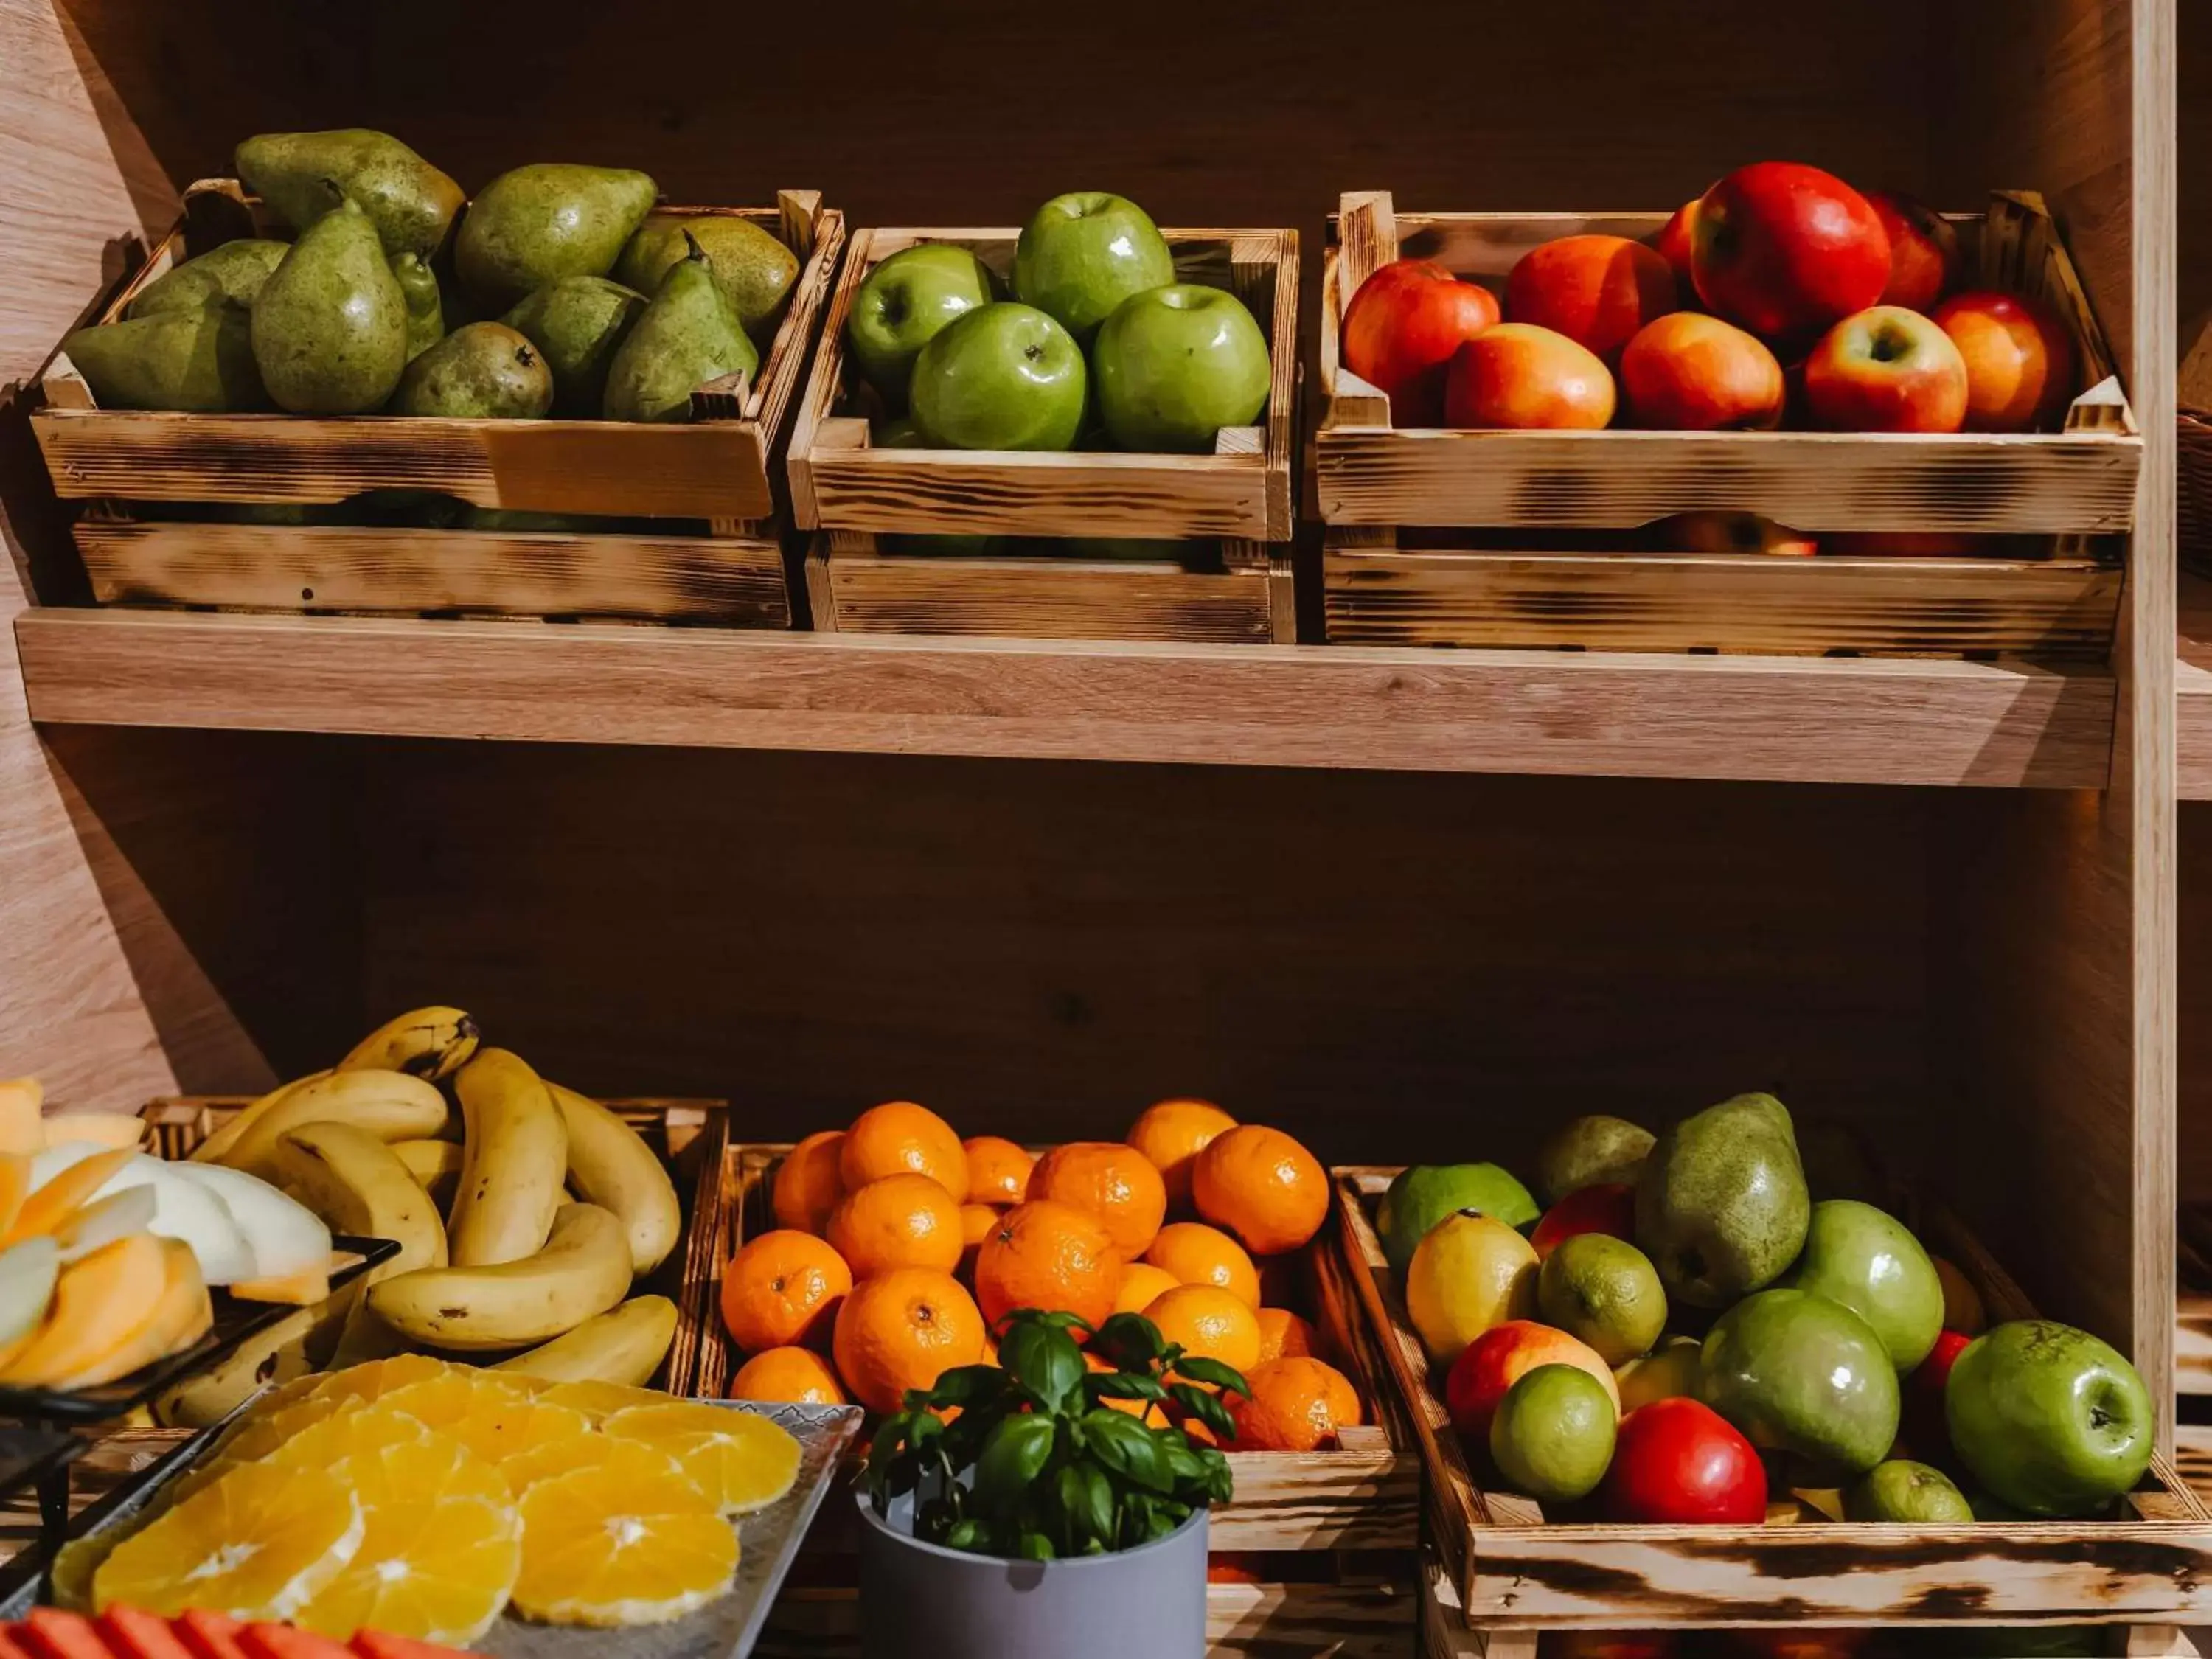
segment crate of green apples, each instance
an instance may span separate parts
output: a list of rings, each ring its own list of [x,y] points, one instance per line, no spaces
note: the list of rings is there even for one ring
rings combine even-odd
[[[1532,1644],[1538,1631],[1900,1624],[2195,1623],[2212,1601],[2212,1517],[2155,1450],[2158,1411],[2131,1363],[2094,1334],[2043,1319],[1956,1217],[1894,1191],[1857,1135],[1823,1124],[1804,1140],[1779,1100],[1753,1093],[1693,1113],[1656,1134],[1614,1117],[1579,1118],[1556,1131],[1522,1180],[1492,1162],[1338,1172],[1338,1210],[1360,1296],[1422,1443],[1443,1576],[1470,1626]]]
[[[279,610],[626,617],[788,625],[781,450],[843,245],[842,217],[811,191],[781,191],[774,209],[667,207],[645,173],[560,162],[510,168],[465,202],[460,185],[388,134],[348,131],[259,135],[238,146],[239,176],[191,185],[179,223],[58,350],[43,372],[33,423],[58,495],[82,506],[75,535],[101,602]]]
[[[1296,386],[1297,241],[1294,230],[1161,230],[1139,204],[1107,192],[1076,192],[1045,202],[1020,230],[860,230],[837,286],[791,444],[789,469],[795,520],[815,536],[806,573],[816,627],[825,630],[1264,642],[1293,641],[1291,457]]]

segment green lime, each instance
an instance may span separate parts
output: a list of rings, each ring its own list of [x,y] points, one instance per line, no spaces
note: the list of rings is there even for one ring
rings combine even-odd
[[[1538,1279],[1537,1302],[1542,1319],[1587,1343],[1611,1366],[1618,1366],[1649,1351],[1662,1332],[1668,1312],[1667,1299],[1653,1263],[1635,1245],[1608,1235],[1588,1232],[1563,1240],[1544,1262]]]
[[[1613,1452],[1617,1424],[1613,1402],[1601,1382],[1579,1367],[1562,1364],[1538,1366],[1520,1377],[1505,1394],[1492,1421],[1489,1441],[1492,1458],[1510,1482],[1521,1492],[1542,1502],[1569,1502],[1587,1495],[1603,1480]]]
[[[1956,1485],[1941,1471],[1923,1463],[1893,1458],[1880,1464],[1844,1491],[1843,1500],[1845,1519],[1854,1522],[1942,1524],[1972,1522],[1974,1511]]]

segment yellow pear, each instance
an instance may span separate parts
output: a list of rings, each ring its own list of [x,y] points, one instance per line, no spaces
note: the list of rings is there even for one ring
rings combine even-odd
[[[1493,1218],[1468,1209],[1449,1217],[1425,1234],[1407,1269],[1405,1295],[1409,1316],[1433,1364],[1447,1368],[1477,1335],[1510,1319],[1534,1317],[1540,1264],[1535,1250],[1516,1230]]]

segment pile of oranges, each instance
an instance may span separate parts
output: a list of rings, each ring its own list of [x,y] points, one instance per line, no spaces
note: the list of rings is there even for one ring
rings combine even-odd
[[[775,1169],[770,1198],[777,1227],[747,1242],[726,1268],[720,1292],[723,1319],[747,1359],[729,1386],[732,1398],[836,1403],[853,1398],[878,1413],[898,1410],[905,1390],[931,1387],[946,1369],[996,1360],[993,1336],[1008,1314],[1024,1307],[1071,1312],[1094,1327],[1117,1312],[1143,1313],[1169,1341],[1243,1372],[1253,1394],[1229,1399],[1240,1449],[1310,1450],[1334,1443],[1339,1426],[1361,1421],[1361,1402],[1347,1378],[1316,1355],[1314,1329],[1285,1305],[1293,1253],[1314,1238],[1329,1210],[1327,1172],[1297,1139],[1274,1128],[1241,1124],[1211,1103],[1174,1098],[1146,1109],[1121,1142],[1069,1142],[1036,1157],[1000,1136],[961,1137],[937,1114],[908,1101],[872,1107],[845,1129],[810,1134]]]

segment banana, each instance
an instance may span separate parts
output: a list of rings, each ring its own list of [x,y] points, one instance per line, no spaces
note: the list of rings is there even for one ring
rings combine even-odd
[[[398,1071],[435,1083],[456,1073],[477,1050],[479,1030],[467,1012],[448,1006],[433,1006],[404,1012],[368,1034],[338,1063],[337,1071],[374,1068]]]
[[[447,1265],[447,1246],[444,1230],[428,1194],[383,1141],[354,1125],[338,1121],[303,1124],[281,1135],[271,1156],[276,1176],[336,1231],[362,1237],[392,1239],[400,1244],[399,1253],[372,1271],[371,1283],[417,1268]]]
[[[356,1299],[355,1287],[349,1287],[322,1304],[290,1313],[216,1360],[211,1365],[158,1395],[152,1405],[155,1420],[165,1427],[202,1428],[221,1421],[267,1383],[283,1383],[316,1370]]]
[[[232,1147],[275,1105],[297,1090],[332,1075],[325,1069],[282,1085],[241,1109],[188,1154],[190,1162],[224,1162]]]
[[[642,1387],[656,1371],[672,1344],[678,1323],[677,1306],[665,1297],[646,1295],[633,1297],[611,1310],[586,1320],[564,1334],[495,1364],[492,1368],[555,1382],[593,1381]]]
[[[562,1203],[569,1146],[564,1121],[545,1085],[526,1062],[508,1050],[483,1048],[462,1068],[454,1082],[465,1121],[465,1163],[447,1224],[451,1261],[456,1267],[490,1267],[532,1256],[547,1244],[556,1211]]]
[[[373,1311],[404,1339],[429,1346],[468,1352],[545,1342],[617,1305],[629,1291],[631,1275],[628,1238],[621,1222],[612,1212],[588,1203],[561,1205],[544,1248],[532,1256],[496,1265],[422,1269],[384,1280],[368,1291]]]
[[[623,1222],[630,1243],[634,1271],[638,1275],[648,1274],[672,1254],[682,1233],[682,1219],[675,1186],[665,1167],[642,1138],[615,1112],[580,1094],[549,1082],[547,1086],[565,1121],[568,1138],[568,1183],[580,1199],[613,1211]]]
[[[390,1148],[442,1213],[447,1209],[458,1185],[464,1159],[464,1147],[453,1142],[437,1139],[414,1139],[392,1143]]]
[[[288,1091],[260,1114],[241,1136],[212,1161],[265,1178],[272,1177],[274,1150],[282,1134],[309,1122],[346,1121],[385,1141],[433,1136],[447,1122],[445,1097],[433,1084],[394,1071],[364,1069],[334,1073]]]

